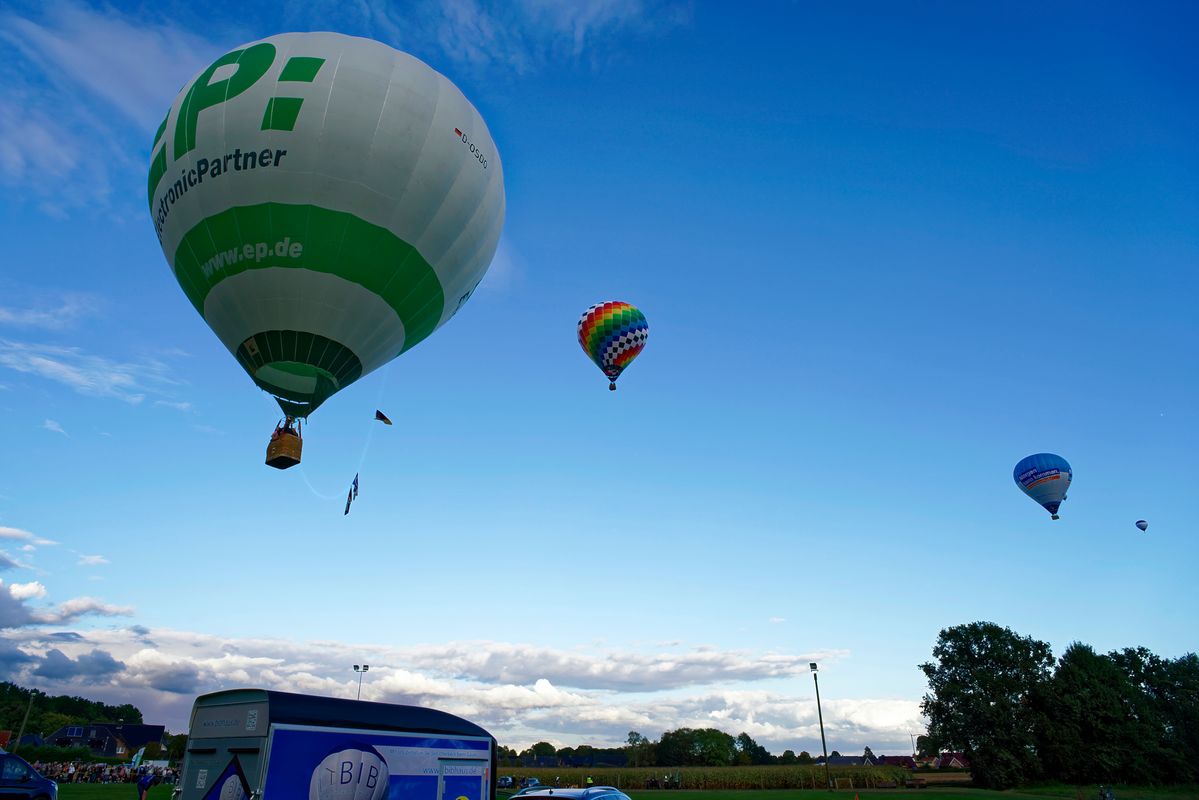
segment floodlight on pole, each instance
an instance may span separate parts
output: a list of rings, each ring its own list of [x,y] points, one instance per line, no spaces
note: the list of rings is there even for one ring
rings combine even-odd
[[[354,671],[359,674],[359,682],[357,699],[360,700],[361,696],[362,680],[365,672],[369,671],[369,665],[365,664],[360,665],[356,664],[352,666]]]
[[[818,683],[817,674],[818,667],[816,662],[810,662],[810,669],[813,676],[816,694],[818,709],[818,716],[820,727],[825,769],[826,773],[826,784],[829,791],[832,792],[832,787],[831,774],[829,766],[826,742],[823,724]]]

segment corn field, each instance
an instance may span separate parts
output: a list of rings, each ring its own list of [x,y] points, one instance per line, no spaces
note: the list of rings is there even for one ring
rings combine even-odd
[[[660,787],[668,775],[673,789],[675,776],[679,779],[678,789],[691,790],[825,789],[825,771],[823,766],[772,766],[707,767],[668,767],[584,768],[536,768],[500,767],[499,775],[512,775],[517,782],[526,777],[536,777],[542,784],[553,787],[556,777],[561,787],[582,786],[589,774],[596,785],[609,785],[628,791],[653,788],[655,779]],[[874,788],[883,783],[896,782],[900,787],[911,772],[895,767],[831,767],[830,775],[839,788],[856,789]]]

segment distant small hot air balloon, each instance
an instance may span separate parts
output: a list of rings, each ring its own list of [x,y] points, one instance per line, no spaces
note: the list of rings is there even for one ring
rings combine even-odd
[[[1138,528],[1143,532],[1147,531],[1148,526],[1148,522],[1145,520],[1138,520],[1135,524],[1137,528]]]
[[[1066,498],[1066,494],[1072,479],[1072,470],[1068,462],[1060,456],[1049,453],[1040,453],[1025,457],[1015,467],[1013,474],[1014,480],[1023,492],[1049,512],[1053,520],[1059,519],[1058,510],[1060,505]]]
[[[648,335],[648,323],[643,313],[631,304],[618,301],[610,301],[591,306],[583,314],[578,323],[578,340],[584,351],[610,380],[609,389],[614,391],[617,387],[615,381],[644,348]]]

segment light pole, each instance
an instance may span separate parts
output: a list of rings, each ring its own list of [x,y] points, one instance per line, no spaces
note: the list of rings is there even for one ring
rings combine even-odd
[[[24,733],[25,729],[32,707],[37,690],[31,688],[29,703],[17,735],[17,739],[12,751],[14,753],[19,749]]]
[[[824,755],[824,762],[826,774],[826,784],[829,791],[832,791],[831,773],[829,767],[827,749],[823,724],[817,675],[817,662],[810,662],[810,669],[813,676],[818,707],[818,717],[820,725],[822,748]]]
[[[365,664],[360,665],[356,664],[352,666],[354,671],[359,674],[359,682],[357,699],[360,700],[361,696],[362,680],[365,672],[369,671],[369,665]]]

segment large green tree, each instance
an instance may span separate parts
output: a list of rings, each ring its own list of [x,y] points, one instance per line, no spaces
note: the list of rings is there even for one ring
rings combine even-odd
[[[186,734],[168,735],[167,758],[174,762],[179,762],[184,758],[188,737]],[[505,756],[503,750],[508,749],[501,746],[499,749],[501,758]],[[516,754],[512,751],[508,751],[514,755]]]
[[[539,741],[521,753],[521,755],[527,757],[546,758],[556,756],[557,750],[553,744],[543,741]]]
[[[627,744],[628,764],[632,766],[652,766],[655,762],[655,744],[649,739],[638,732],[630,731],[626,740]]]
[[[1128,676],[1111,657],[1098,654],[1088,645],[1074,642],[1064,653],[1052,678],[1040,686],[1034,694],[1037,722],[1036,730],[1037,750],[1047,776],[1070,783],[1152,782],[1168,754],[1163,750],[1161,723],[1148,698],[1129,680]]]
[[[939,747],[964,751],[970,760],[975,782],[983,787],[1001,789],[1012,787],[1039,774],[1034,745],[1034,713],[1030,706],[1031,695],[1048,677],[1054,660],[1048,644],[989,622],[977,622],[942,629],[932,652],[934,661],[919,665],[929,682],[929,692],[923,697],[922,710],[929,721],[928,735]]]
[[[743,765],[764,765],[774,763],[775,759],[765,747],[757,743],[748,733],[743,732],[735,739],[735,746],[737,751],[736,763]]]
[[[727,766],[734,763],[737,756],[736,740],[731,735],[712,728],[701,729],[681,728],[676,730],[664,732],[657,746],[657,763],[661,766]]]
[[[935,758],[938,754],[937,744],[927,735],[921,735],[916,737],[916,743],[917,755],[923,758]]]
[[[1111,660],[1140,694],[1141,702],[1135,713],[1153,729],[1151,741],[1161,746],[1147,757],[1156,759],[1156,778],[1161,781],[1187,783],[1199,780],[1199,658],[1193,652],[1176,659],[1164,659],[1143,648],[1128,648],[1108,654]]]

